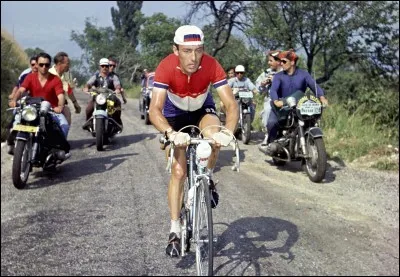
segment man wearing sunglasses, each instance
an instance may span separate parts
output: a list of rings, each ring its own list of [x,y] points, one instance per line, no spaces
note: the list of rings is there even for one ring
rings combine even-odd
[[[264,108],[261,113],[262,123],[265,128],[267,128],[267,124],[269,116],[271,109],[270,99],[270,95],[269,91],[272,83],[273,76],[277,73],[282,70],[281,67],[281,63],[279,58],[280,50],[272,50],[266,53],[267,61],[269,68],[260,74],[256,81],[256,86],[260,92],[265,94],[264,103]],[[268,130],[263,141],[259,147],[267,147]]]
[[[292,49],[288,51],[284,51],[279,54],[279,57],[283,71],[276,74],[273,79],[270,91],[271,103],[278,108],[282,107],[284,103],[281,99],[289,96],[297,91],[305,92],[308,86],[320,100],[323,105],[327,106],[328,102],[324,95],[324,92],[307,71],[296,67],[298,57]],[[273,112],[271,112],[267,123],[268,135],[268,144],[276,138],[278,130],[278,120],[277,115]]]
[[[10,102],[10,107],[15,107],[17,99],[25,92],[29,90],[29,95],[33,97],[42,97],[50,103],[55,113],[52,113],[53,120],[59,125],[64,135],[64,141],[60,142],[63,146],[63,150],[67,153],[66,157],[69,158],[70,156],[69,152],[70,148],[69,144],[66,139],[69,131],[69,125],[66,118],[62,113],[65,103],[65,98],[63,86],[60,78],[50,73],[49,72],[51,61],[51,56],[46,53],[40,53],[37,60],[38,66],[38,71],[28,75],[23,82]]]
[[[121,94],[121,85],[118,76],[114,74],[110,74],[109,67],[109,61],[106,57],[99,60],[99,72],[92,76],[88,81],[85,86],[83,90],[84,92],[88,93],[90,88],[93,86],[98,88],[105,87],[116,92],[117,94]],[[86,123],[81,127],[85,130],[88,130],[89,126],[88,121],[91,117],[93,113],[94,109],[94,102],[92,96],[90,96],[86,110]],[[113,117],[116,122],[122,126],[121,115],[121,101],[116,97],[115,107],[118,109],[114,112]]]
[[[236,95],[240,89],[245,89],[251,91],[255,94],[259,92],[258,91],[256,87],[253,83],[249,78],[245,77],[245,67],[242,65],[237,65],[235,68],[235,73],[236,77],[231,78],[228,80],[228,84],[232,89],[233,94]],[[225,113],[225,107],[222,101],[220,103],[220,109],[223,114]],[[255,111],[256,106],[254,102],[252,102],[253,107],[253,111]],[[254,117],[254,112],[251,116],[251,120],[253,121]]]
[[[119,77],[119,75],[115,72],[117,65],[117,61],[113,56],[109,56],[108,58],[109,62],[109,73],[111,76],[115,75],[120,79],[121,90],[121,94],[124,104],[128,103],[127,102],[126,95],[122,85],[121,79]]]

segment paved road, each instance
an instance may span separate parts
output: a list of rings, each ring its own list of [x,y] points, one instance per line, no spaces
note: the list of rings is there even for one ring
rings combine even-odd
[[[193,254],[181,259],[171,259],[164,254],[169,230],[169,215],[167,203],[167,187],[168,175],[165,170],[164,153],[159,149],[157,132],[153,126],[146,126],[139,116],[137,100],[129,99],[123,111],[124,130],[103,153],[96,150],[94,138],[80,127],[84,122],[84,113],[73,115],[73,122],[69,137],[72,148],[72,157],[61,166],[57,174],[49,175],[35,168],[29,179],[29,188],[16,191],[11,182],[11,156],[1,149],[1,275],[195,275]],[[214,275],[399,275],[399,175],[372,171],[358,171],[330,161],[325,183],[312,184],[297,163],[280,168],[273,167],[269,160],[258,151],[255,144],[261,142],[257,133],[250,145],[241,145],[242,168],[239,173],[230,170],[233,161],[231,149],[222,151],[214,176],[219,180],[220,204],[214,212],[215,232],[217,238]],[[78,98],[83,108],[86,95],[78,92]]]

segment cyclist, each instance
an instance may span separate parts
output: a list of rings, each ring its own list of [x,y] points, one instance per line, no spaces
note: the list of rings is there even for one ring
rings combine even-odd
[[[179,219],[183,196],[183,186],[186,176],[186,147],[190,140],[189,131],[177,132],[183,127],[189,125],[195,125],[202,129],[210,125],[220,125],[212,95],[208,90],[210,83],[213,85],[226,107],[227,114],[226,127],[233,133],[238,121],[238,106],[233,96],[231,89],[227,84],[226,73],[218,61],[204,52],[204,34],[197,26],[189,25],[183,25],[176,30],[174,38],[173,53],[162,60],[155,71],[153,94],[149,113],[151,121],[155,128],[165,134],[175,145],[174,160],[172,166],[172,171],[168,191],[168,199],[171,221],[171,228],[166,253],[174,258],[180,255],[180,232],[181,228]],[[204,132],[205,136],[214,139],[216,143],[213,149],[207,168],[212,178],[212,171],[215,165],[220,146],[229,144],[232,140],[231,134],[219,130],[219,127],[209,128]],[[214,208],[219,198],[212,181],[211,188],[211,194],[214,199]]]

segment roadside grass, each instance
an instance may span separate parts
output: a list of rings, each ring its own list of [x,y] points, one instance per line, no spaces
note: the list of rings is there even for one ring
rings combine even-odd
[[[141,85],[139,84],[135,84],[125,89],[126,94],[128,98],[139,98],[141,91]]]

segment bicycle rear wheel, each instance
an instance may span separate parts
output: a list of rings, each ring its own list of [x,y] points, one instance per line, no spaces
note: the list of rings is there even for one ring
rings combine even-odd
[[[212,213],[209,186],[205,179],[202,179],[197,189],[197,194],[194,224],[195,224],[193,233],[194,237],[196,256],[196,267],[198,276],[209,276],[213,275],[213,228]]]

